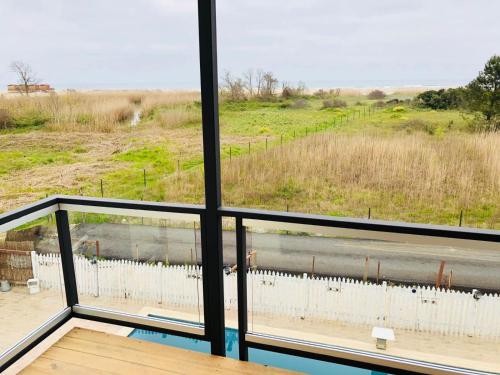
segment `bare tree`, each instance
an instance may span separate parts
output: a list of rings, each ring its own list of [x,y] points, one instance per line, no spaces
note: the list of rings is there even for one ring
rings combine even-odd
[[[230,100],[237,101],[244,100],[246,99],[245,90],[245,85],[241,78],[236,78],[232,76],[230,72],[226,71],[223,78],[223,86],[226,90]]]
[[[264,73],[262,69],[258,69],[256,73],[256,78],[257,90],[256,95],[259,96],[261,95],[263,84],[263,79]]]
[[[335,99],[339,97],[341,93],[341,89],[339,88],[335,88],[337,89],[330,89],[329,93],[330,93],[331,96]]]
[[[276,88],[279,82],[272,72],[268,72],[264,73],[262,78],[263,82],[263,86],[261,89],[261,95],[266,96],[274,96]]]
[[[254,70],[252,69],[248,69],[243,75],[244,77],[245,85],[247,89],[249,96],[252,97],[254,96],[254,85],[255,77]]]
[[[22,87],[18,89],[22,93],[29,95],[30,90],[30,86],[38,83],[39,81],[32,69],[30,65],[21,61],[13,61],[10,66],[11,70],[17,75],[19,84]]]

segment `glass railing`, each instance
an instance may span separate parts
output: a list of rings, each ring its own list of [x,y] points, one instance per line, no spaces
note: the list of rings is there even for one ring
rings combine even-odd
[[[149,212],[141,213],[141,216],[98,214],[79,212],[71,212],[70,217],[74,264],[77,284],[79,304],[145,316],[158,315],[199,324],[203,324],[203,291],[201,241],[199,215],[166,213],[154,217],[148,217]]]
[[[215,250],[208,244],[206,232],[207,214],[205,207],[132,201],[56,196],[0,217],[0,264],[2,292],[0,296],[1,348],[0,366],[3,370],[69,319],[75,317],[127,327],[193,338],[211,343],[224,341],[226,333],[217,331],[210,322],[220,312],[228,329],[237,329],[239,359],[250,360],[260,350],[355,366],[388,373],[404,370],[425,373],[500,373],[498,357],[500,290],[500,232],[494,231],[349,219],[276,212],[220,208],[218,214],[223,220],[223,269],[210,263]],[[224,303],[214,305],[212,297],[223,292]],[[218,277],[225,290],[216,287]]]
[[[54,214],[50,215],[14,228],[6,228],[0,232],[0,353],[5,352],[29,333],[66,308],[66,300],[64,294],[64,283],[61,264],[57,233],[55,225]],[[40,274],[44,274],[46,276],[40,279]]]
[[[224,214],[237,216],[238,269],[240,298],[239,302],[240,346],[240,355],[247,360],[249,347],[324,359],[332,356],[343,359],[343,363],[390,372],[390,368],[428,373],[500,373],[500,362],[497,355],[500,324],[498,313],[500,306],[500,280],[497,275],[500,268],[500,245],[497,231],[472,231],[443,226],[413,225],[378,221],[331,218],[310,215],[227,209]]]

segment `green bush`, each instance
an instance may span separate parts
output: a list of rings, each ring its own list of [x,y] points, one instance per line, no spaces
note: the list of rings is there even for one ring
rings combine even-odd
[[[39,112],[31,112],[12,118],[13,126],[21,128],[27,127],[35,127],[42,126],[50,120],[50,117],[43,113]]]
[[[467,122],[467,129],[471,132],[478,133],[489,132],[493,132],[500,131],[500,117],[493,118],[488,120],[481,116],[477,114]]]
[[[392,108],[392,112],[400,113],[401,112],[405,112],[406,110],[406,108],[402,106],[396,106]]]
[[[76,122],[79,124],[88,124],[92,123],[93,119],[91,115],[89,114],[81,113],[76,116]]]
[[[463,89],[441,89],[439,90],[430,90],[423,92],[416,96],[415,101],[416,105],[422,108],[428,108],[436,110],[440,110],[455,109],[460,107],[462,103],[463,99]]]

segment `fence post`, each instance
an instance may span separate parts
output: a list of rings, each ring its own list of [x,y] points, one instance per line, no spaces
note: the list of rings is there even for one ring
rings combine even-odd
[[[74,267],[72,247],[68,216],[67,211],[63,210],[60,210],[55,212],[59,245],[61,257],[61,263],[62,267],[67,304],[70,308],[78,303],[78,296],[75,271]]]

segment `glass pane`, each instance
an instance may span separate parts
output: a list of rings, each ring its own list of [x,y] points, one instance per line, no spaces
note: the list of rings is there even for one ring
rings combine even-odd
[[[80,304],[98,307],[146,316],[164,317],[184,321],[203,323],[203,302],[202,261],[199,216],[172,214],[163,219],[83,213],[75,213],[70,214],[72,228],[71,232],[75,262],[75,268]]]
[[[357,232],[308,226],[299,226],[252,221],[247,233],[247,250],[249,255],[248,290],[248,313],[249,331],[299,339],[417,360],[478,370],[498,372],[500,368],[498,357],[500,330],[500,323],[497,312],[500,307],[500,280],[496,276],[500,270],[500,258],[497,245],[474,247],[464,241],[444,246],[435,240],[424,243],[410,236],[402,240],[382,239],[378,233]]]
[[[185,196],[187,185],[176,183],[181,175],[188,175],[202,168],[201,118],[196,0],[153,1],[145,0],[66,2],[44,2],[24,3],[8,0],[2,3],[0,27],[4,48],[0,56],[0,176],[3,182],[0,191],[1,211],[7,211],[51,194],[65,194],[160,201],[203,202],[203,183],[189,187],[201,194]],[[28,73],[28,93],[20,76],[22,72]]]
[[[63,278],[55,219],[55,215],[51,215],[0,234],[0,354],[12,346],[29,333],[38,328],[45,322],[66,307]]]
[[[500,65],[497,42],[500,38],[500,28],[495,26],[500,3],[487,0],[469,2],[449,0],[431,1],[358,0],[350,1],[271,1],[219,0],[217,5],[221,140],[222,148],[222,189],[224,205],[353,217],[500,229],[500,136],[492,130],[498,129],[500,110],[488,110],[498,76],[487,83],[469,86],[492,57],[491,67]]]

